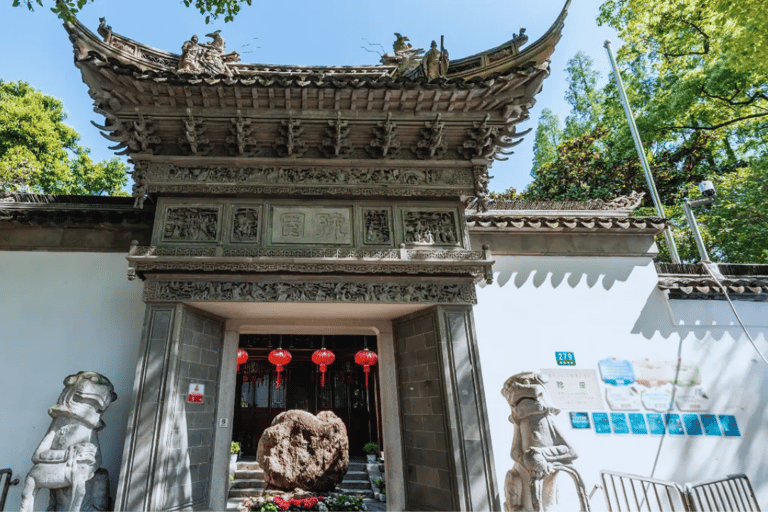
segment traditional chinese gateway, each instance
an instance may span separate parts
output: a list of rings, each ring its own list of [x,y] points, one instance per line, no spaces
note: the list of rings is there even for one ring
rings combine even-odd
[[[133,164],[133,199],[19,196],[3,202],[0,217],[3,248],[18,251],[58,251],[57,261],[73,270],[110,269],[95,289],[84,287],[77,304],[99,306],[115,364],[103,364],[121,398],[125,430],[119,425],[111,443],[116,510],[225,509],[230,442],[235,438],[250,454],[274,416],[285,409],[334,410],[346,423],[353,453],[369,440],[379,441],[385,454],[388,507],[392,510],[498,510],[502,506],[498,482],[513,464],[506,454],[513,438],[508,406],[499,392],[510,374],[574,363],[553,389],[559,408],[604,409],[597,378],[597,360],[624,354],[643,356],[651,345],[667,358],[678,357],[677,342],[694,333],[692,302],[720,297],[702,276],[687,276],[670,267],[661,283],[653,265],[654,237],[667,225],[664,219],[628,216],[642,196],[587,203],[495,203],[488,200],[488,168],[529,131],[518,131],[549,73],[550,59],[564,26],[568,2],[549,30],[531,45],[523,30],[501,46],[462,59],[450,59],[441,41],[419,51],[400,33],[381,65],[324,67],[270,66],[242,63],[218,31],[183,43],[181,56],[151,48],[118,34],[102,19],[96,35],[76,21],[66,24],[76,61],[102,120],[96,125]],[[753,275],[750,288],[733,268],[729,283],[758,317],[765,283]],[[579,459],[588,487],[595,483],[599,468],[632,469],[625,459],[617,468],[609,450],[595,449],[596,455]],[[687,448],[670,441],[662,473],[712,476],[680,469]],[[379,356],[367,388],[353,356],[367,344]],[[309,355],[321,345],[337,354],[326,383]],[[657,441],[649,437],[631,445],[637,465],[650,467]],[[293,352],[294,360],[279,375],[266,356],[279,345]],[[569,438],[576,447],[596,442],[574,421]],[[117,260],[127,254],[127,282],[113,277]],[[725,336],[734,355],[740,334],[734,329]],[[573,380],[588,390],[557,394]],[[144,317],[140,346],[131,327]],[[249,354],[249,361],[236,369],[238,348]],[[688,355],[711,372],[712,359]],[[135,371],[123,363],[138,355]],[[57,278],[44,287],[55,295]],[[705,325],[696,339],[712,336]],[[749,440],[767,437],[763,428]],[[25,261],[49,256],[36,252]],[[731,472],[747,469],[728,463]]]

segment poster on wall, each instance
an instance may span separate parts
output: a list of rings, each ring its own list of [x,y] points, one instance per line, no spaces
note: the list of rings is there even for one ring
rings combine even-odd
[[[541,369],[541,373],[547,377],[550,381],[545,385],[554,405],[559,408],[568,410],[577,409],[604,409],[597,373],[595,370],[584,370],[568,368],[555,368],[553,369]]]

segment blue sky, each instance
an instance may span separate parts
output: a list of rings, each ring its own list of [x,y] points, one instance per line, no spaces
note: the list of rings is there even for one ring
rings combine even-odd
[[[233,22],[214,21],[207,26],[199,13],[177,1],[161,0],[97,0],[78,13],[79,20],[94,31],[104,16],[115,32],[163,50],[179,53],[181,45],[193,34],[202,35],[220,28],[227,42],[227,49],[238,51],[243,61],[268,64],[333,65],[377,64],[379,56],[362,48],[367,42],[380,43],[389,52],[396,31],[408,36],[415,47],[428,48],[431,41],[443,35],[451,58],[460,58],[502,44],[523,26],[531,44],[549,28],[561,10],[564,0],[519,1],[465,0],[461,1],[393,0],[370,2],[364,0],[304,1],[254,1],[252,6],[244,8]],[[92,111],[92,102],[73,62],[72,47],[60,22],[47,8],[38,7],[32,14],[22,7],[14,9],[7,0],[0,5],[0,22],[4,36],[4,49],[0,67],[0,78],[9,81],[22,79],[46,93],[62,100],[69,114],[68,122],[82,135],[82,144],[91,148],[95,160],[110,158],[109,144],[89,122],[104,120]],[[552,74],[545,81],[529,120],[518,129],[535,128],[541,110],[547,106],[564,119],[570,108],[564,100],[566,61],[581,49],[594,58],[604,84],[610,65],[602,45],[606,38],[617,41],[616,33],[606,27],[598,27],[595,20],[602,0],[573,0],[562,37],[552,58]],[[512,185],[521,191],[530,181],[533,136],[531,132],[507,162],[496,162],[492,169],[491,190],[503,191]],[[53,0],[43,0],[49,6]]]

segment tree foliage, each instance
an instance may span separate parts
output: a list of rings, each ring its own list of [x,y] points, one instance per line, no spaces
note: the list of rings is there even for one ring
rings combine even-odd
[[[718,199],[710,209],[698,213],[712,258],[737,262],[768,262],[768,221],[765,216],[768,169],[768,18],[760,11],[762,0],[605,0],[598,21],[615,27],[626,44],[617,51],[621,72],[658,189],[676,233],[682,258],[689,260],[699,259],[679,205],[684,198],[697,198],[696,183],[704,179],[713,180],[718,188]],[[613,79],[598,91],[590,60],[577,54],[568,64],[568,89],[566,97],[572,107],[555,159],[540,158],[534,162],[533,182],[522,194],[524,198],[548,200],[610,198],[647,188]],[[550,130],[542,118],[540,128]],[[649,193],[645,205],[652,206]]]
[[[126,184],[128,167],[117,158],[96,163],[91,160],[88,149],[79,145],[79,136],[76,131],[65,123],[66,117],[63,104],[59,100],[41,93],[24,82],[5,82],[0,79],[0,191],[7,193],[24,190],[42,193],[98,195],[102,194],[123,195],[122,189]]]
[[[181,0],[187,8],[192,6],[205,16],[205,22],[208,23],[223,16],[225,22],[233,21],[234,16],[238,14],[243,5],[251,5],[253,0]],[[95,0],[53,0],[51,10],[63,19],[68,19],[76,14],[86,5]],[[25,6],[32,12],[37,4],[39,6],[44,6],[43,0],[13,0],[13,7]]]
[[[536,169],[547,163],[551,163],[557,159],[557,148],[563,139],[563,134],[558,116],[549,109],[545,107],[539,119],[539,123],[535,132],[533,149],[534,153],[533,162],[533,168]]]

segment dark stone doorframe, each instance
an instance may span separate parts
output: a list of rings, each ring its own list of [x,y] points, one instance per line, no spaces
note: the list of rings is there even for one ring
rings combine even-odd
[[[493,465],[493,457],[471,306],[442,307],[438,306],[394,320],[398,369],[398,381],[401,397],[401,423],[404,437],[403,456],[405,467],[405,509],[410,510],[501,510]]]

